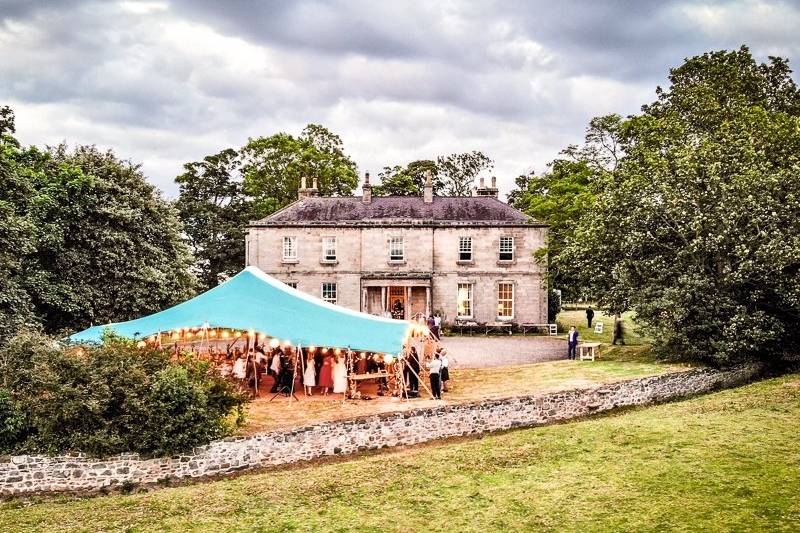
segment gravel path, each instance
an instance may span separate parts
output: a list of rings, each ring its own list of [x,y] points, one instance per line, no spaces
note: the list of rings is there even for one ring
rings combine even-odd
[[[473,336],[456,336],[454,337],[443,337],[441,343],[447,348],[450,361],[454,368],[479,368],[540,362],[562,359],[566,359],[566,340],[552,337],[538,336],[527,337],[523,336],[493,337]]]

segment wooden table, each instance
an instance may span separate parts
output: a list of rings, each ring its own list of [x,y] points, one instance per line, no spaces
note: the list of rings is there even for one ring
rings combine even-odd
[[[537,330],[542,329],[546,331],[548,335],[553,336],[557,336],[557,324],[549,324],[527,323],[520,324],[521,330],[523,334],[527,334],[531,330]]]
[[[596,356],[596,351],[599,347],[601,343],[597,342],[592,342],[590,343],[582,343],[578,344],[579,360],[589,360],[594,361]],[[583,352],[586,350],[586,353]]]

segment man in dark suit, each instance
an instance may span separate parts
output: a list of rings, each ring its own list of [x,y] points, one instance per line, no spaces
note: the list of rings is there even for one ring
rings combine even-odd
[[[593,319],[595,314],[591,306],[589,306],[586,311],[586,315],[588,326],[588,328],[591,328],[592,326]]]
[[[572,360],[576,359],[576,356],[578,341],[579,334],[575,326],[571,326],[568,335],[568,359]]]

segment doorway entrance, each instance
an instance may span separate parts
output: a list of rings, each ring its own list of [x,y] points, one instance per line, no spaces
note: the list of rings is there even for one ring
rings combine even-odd
[[[406,319],[406,309],[407,305],[406,298],[406,287],[389,287],[389,310],[393,318],[398,319]]]

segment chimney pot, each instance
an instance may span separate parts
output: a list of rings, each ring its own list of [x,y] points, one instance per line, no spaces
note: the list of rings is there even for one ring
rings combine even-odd
[[[365,175],[364,183],[362,187],[362,203],[369,204],[371,203],[371,191],[372,187],[369,181],[369,172],[366,172]]]
[[[432,173],[429,169],[426,172],[426,179],[424,187],[424,193],[423,195],[424,203],[433,203],[433,194]]]
[[[492,176],[491,181],[491,188],[496,189],[496,176]]]
[[[479,180],[479,187],[480,189],[484,189],[485,187],[485,181],[484,177],[480,177]]]

